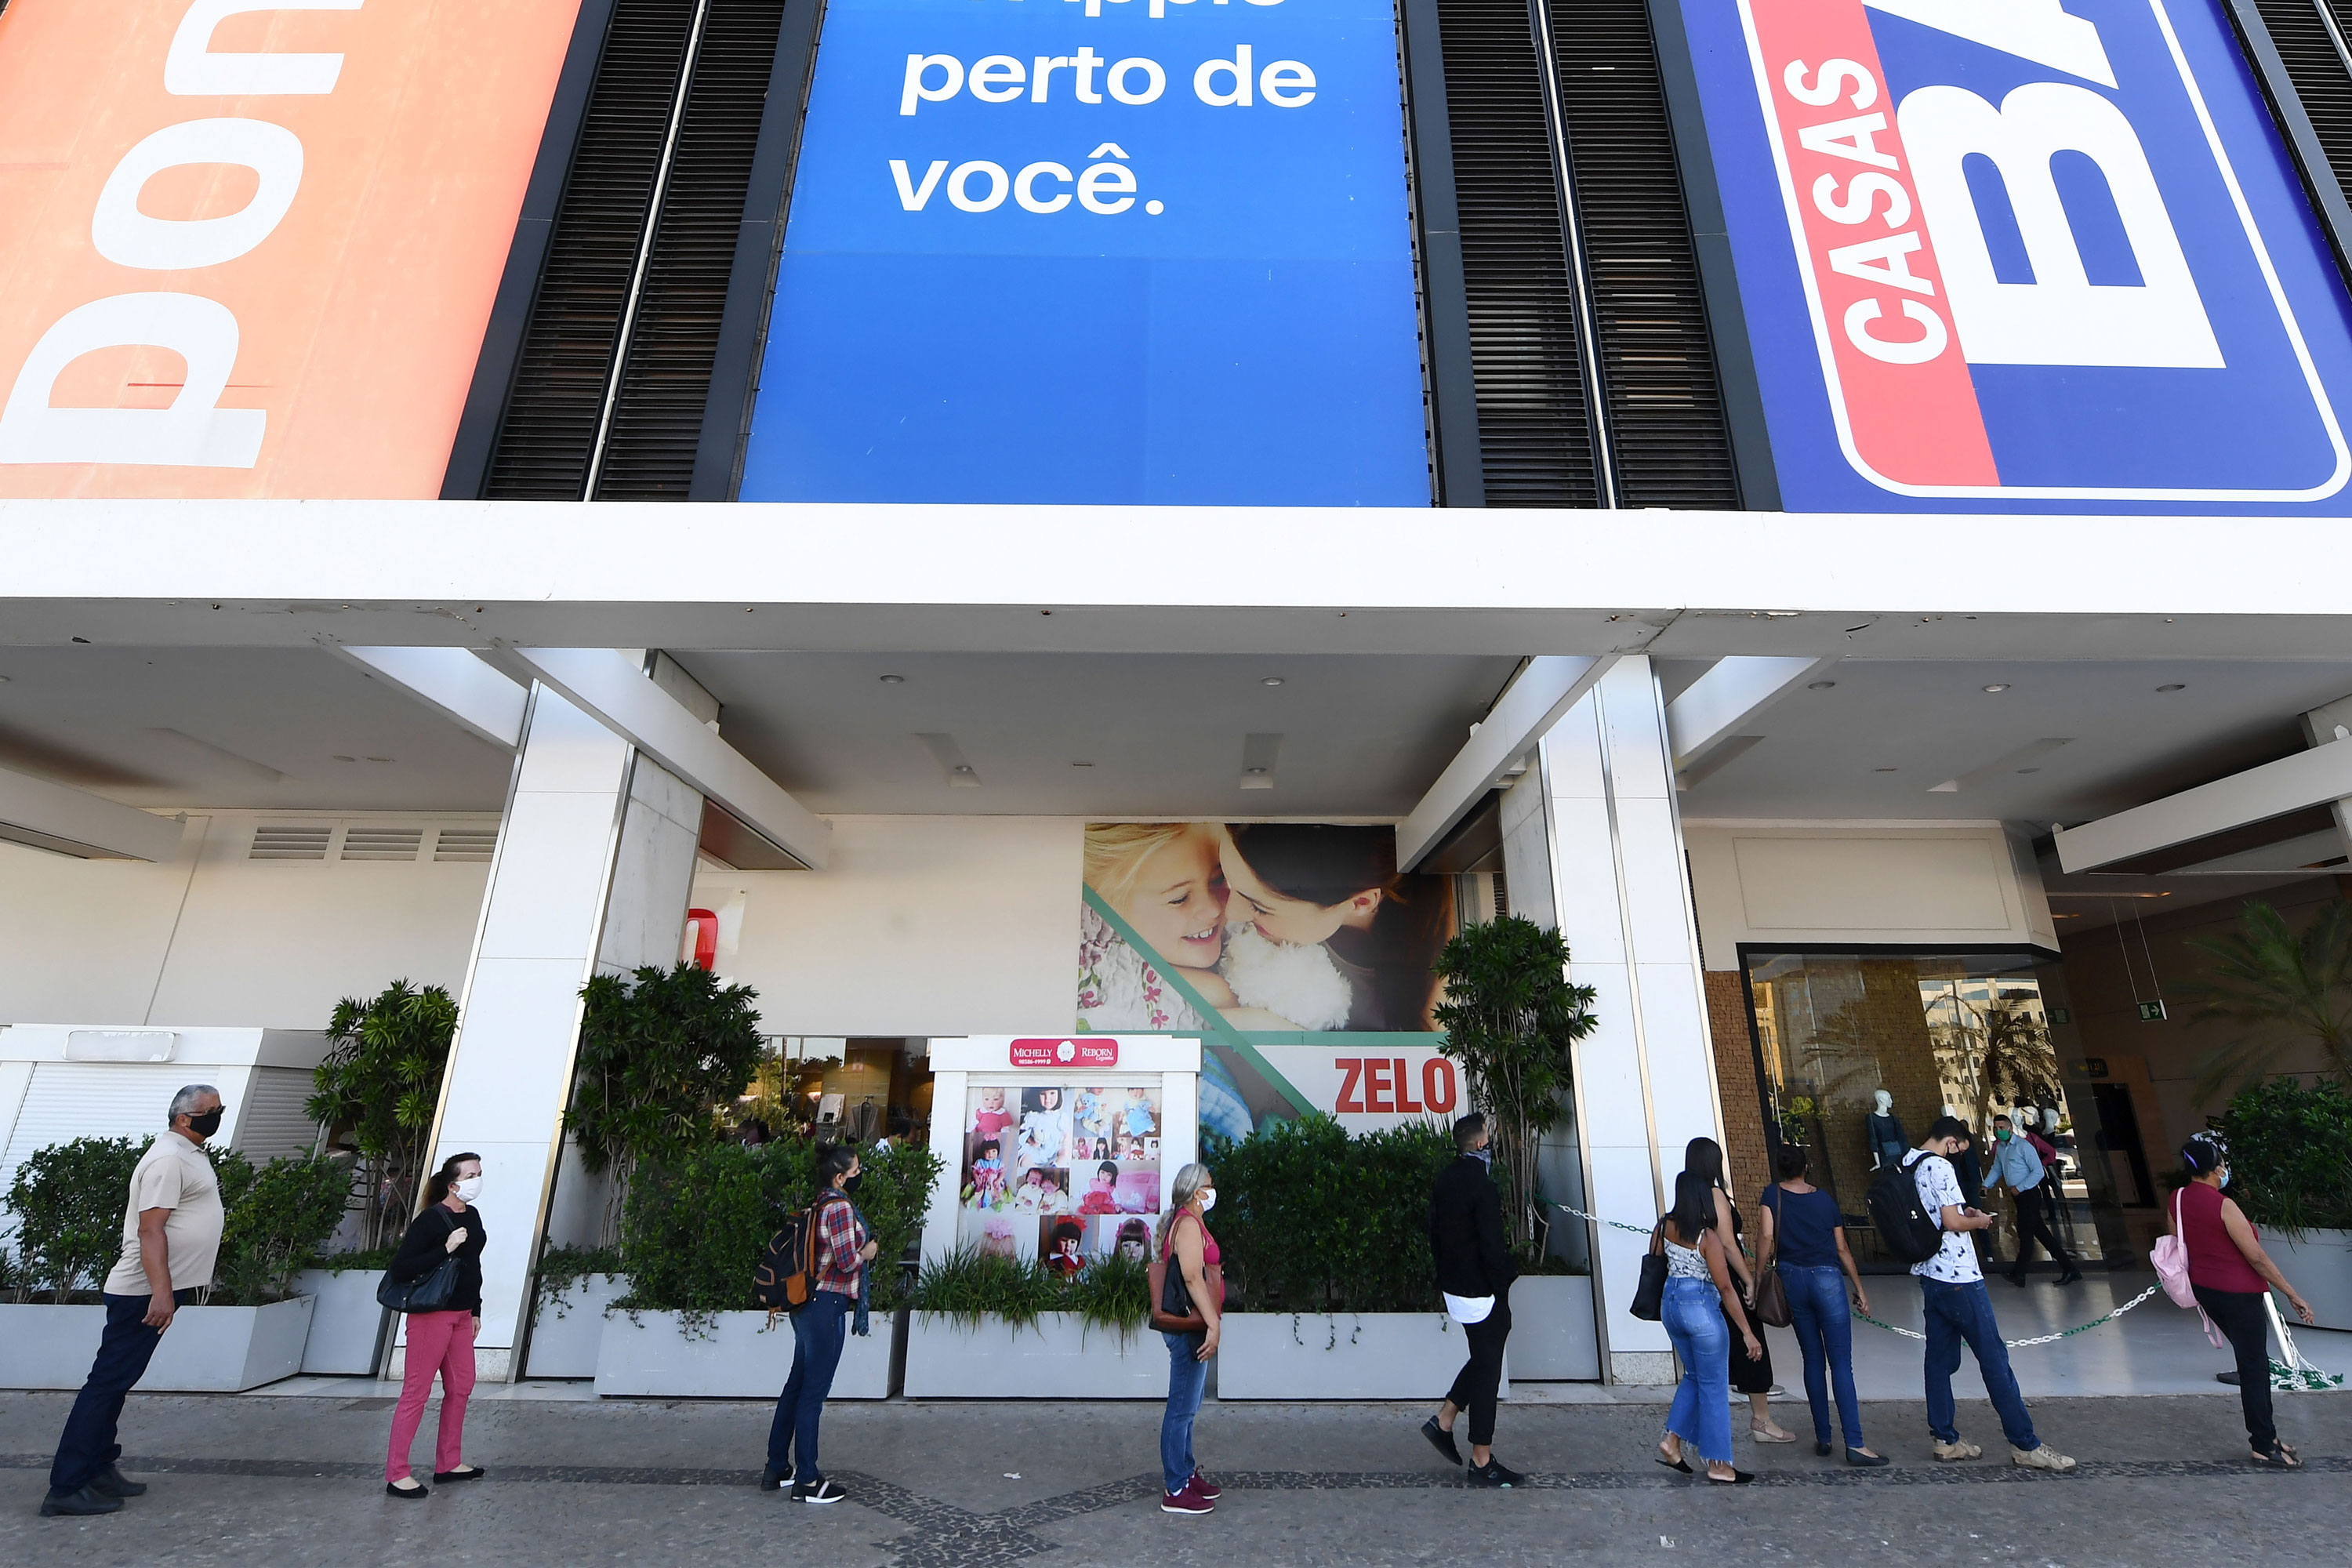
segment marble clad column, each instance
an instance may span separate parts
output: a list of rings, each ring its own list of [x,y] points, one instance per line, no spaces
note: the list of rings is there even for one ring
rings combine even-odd
[[[581,1012],[580,989],[593,974],[677,962],[702,802],[695,792],[547,687],[534,684],[472,957],[436,1135],[434,1161],[468,1151],[483,1159],[484,1302],[477,1364],[486,1380],[518,1378],[531,1270],[543,1228],[563,1239],[592,1240],[602,1194],[571,1170],[558,1181]]]
[[[1558,722],[1540,745],[1542,803],[1549,842],[1549,896],[1570,950],[1571,979],[1595,987],[1599,1026],[1578,1047],[1576,1109],[1591,1212],[1647,1227],[1668,1201],[1690,1137],[1722,1137],[1695,914],[1691,906],[1664,711],[1649,658],[1622,658],[1590,694]],[[1647,1241],[1641,1236],[1605,1227],[1596,1236],[1593,1262],[1598,1324],[1607,1377],[1617,1383],[1670,1383],[1676,1374],[1664,1326],[1633,1318],[1629,1311]],[[1533,914],[1534,898],[1522,900],[1513,868],[1512,904]]]

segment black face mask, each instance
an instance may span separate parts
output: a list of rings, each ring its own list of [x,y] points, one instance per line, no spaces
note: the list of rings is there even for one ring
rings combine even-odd
[[[845,1194],[855,1194],[862,1184],[865,1174],[861,1172],[845,1179],[839,1184],[840,1190]]]
[[[220,1130],[226,1107],[216,1107],[202,1114],[190,1117],[190,1130],[199,1142],[209,1139]]]

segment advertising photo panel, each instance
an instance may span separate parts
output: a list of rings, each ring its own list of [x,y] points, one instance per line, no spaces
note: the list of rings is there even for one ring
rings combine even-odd
[[[1060,1170],[1068,1163],[1072,1137],[1072,1118],[1068,1089],[1060,1086],[1042,1086],[1020,1089],[1020,1121],[1013,1163],[1016,1173],[1024,1173],[1037,1166]]]
[[[1027,1262],[1038,1258],[1039,1221],[1000,1210],[984,1213],[965,1209],[958,1215],[957,1244],[982,1254]]]

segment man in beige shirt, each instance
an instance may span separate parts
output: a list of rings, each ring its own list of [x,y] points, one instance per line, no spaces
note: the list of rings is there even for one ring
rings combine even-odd
[[[54,1460],[43,1516],[79,1516],[114,1512],[147,1488],[121,1475],[118,1426],[128,1392],[140,1380],[178,1308],[212,1282],[225,1217],[216,1178],[202,1146],[220,1128],[224,1106],[215,1088],[193,1084],[177,1091],[168,1110],[169,1131],[156,1139],[140,1161],[130,1184],[121,1256],[101,1287],[107,1318],[98,1355],[69,1415]]]

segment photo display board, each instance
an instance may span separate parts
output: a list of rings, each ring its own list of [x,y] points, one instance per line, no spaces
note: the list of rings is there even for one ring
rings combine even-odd
[[[1427,505],[1431,500],[1395,16],[1390,0],[830,0],[814,68],[741,484],[741,500]]]
[[[2221,0],[1680,0],[1784,506],[1790,510],[2347,512],[2352,468],[2341,414],[2352,395],[2352,332],[2342,279]]]
[[[1199,1041],[1177,1037],[1076,1035],[1062,1037],[978,1037],[929,1043],[935,1078],[930,1145],[945,1163],[926,1222],[924,1250],[929,1257],[967,1247],[1075,1273],[1090,1260],[1126,1249],[1145,1258],[1174,1173],[1197,1158]]]

